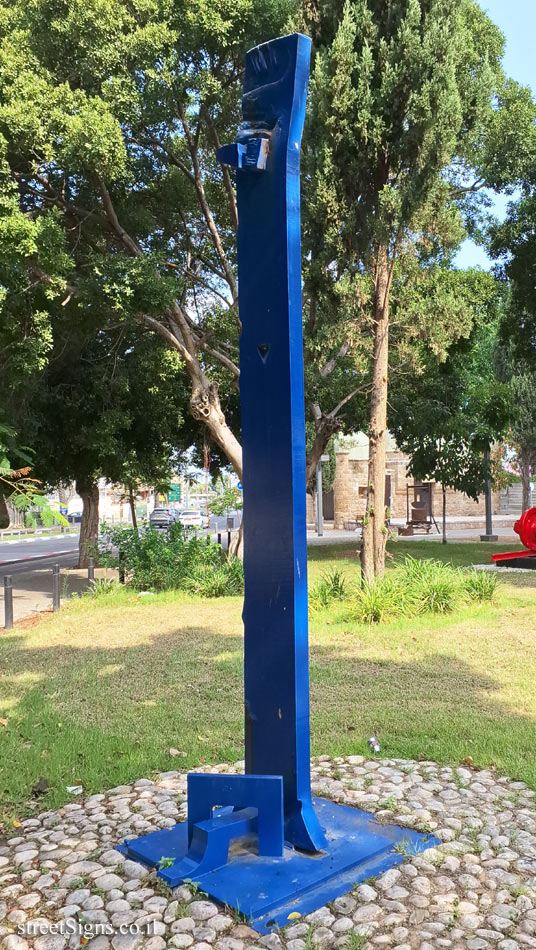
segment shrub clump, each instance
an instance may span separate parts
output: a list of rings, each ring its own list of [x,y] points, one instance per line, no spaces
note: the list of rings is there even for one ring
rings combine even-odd
[[[312,589],[310,598],[312,610],[328,606],[338,600],[345,600],[347,618],[362,623],[379,623],[403,617],[413,617],[426,613],[445,614],[470,603],[492,601],[495,594],[497,580],[496,575],[489,572],[457,568],[439,561],[428,559],[418,560],[407,556],[402,564],[371,583],[349,586],[346,578],[339,570],[331,573],[338,575],[336,579],[330,574],[324,575],[318,584]]]
[[[242,562],[237,558],[224,552],[219,545],[194,536],[176,522],[167,532],[158,531],[149,524],[140,532],[135,528],[103,527],[101,534],[102,543],[99,555],[100,562],[107,566],[119,568],[124,571],[126,583],[134,589],[158,591],[183,590],[209,597],[216,597],[243,593],[244,584]]]
[[[319,582],[310,589],[309,596],[309,605],[312,610],[316,610],[328,606],[332,603],[337,600],[341,601],[345,600],[347,593],[347,578],[343,571],[334,568],[323,573]]]

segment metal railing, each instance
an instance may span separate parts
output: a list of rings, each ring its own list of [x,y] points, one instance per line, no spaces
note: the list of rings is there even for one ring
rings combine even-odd
[[[3,579],[4,591],[4,626],[5,630],[12,629],[14,625],[13,596],[13,575],[5,575]],[[52,609],[54,613],[61,609],[61,572],[59,564],[55,564],[52,568]],[[89,558],[87,572],[88,570],[88,581],[93,585],[95,578],[95,567],[94,558]]]

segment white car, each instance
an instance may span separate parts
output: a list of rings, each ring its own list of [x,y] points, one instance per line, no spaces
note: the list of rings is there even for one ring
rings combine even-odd
[[[150,515],[149,521],[152,526],[153,527],[160,530],[168,530],[172,523],[178,520],[178,513],[176,510],[169,507],[156,507]]]
[[[206,520],[198,510],[189,509],[178,512],[178,522],[184,527],[198,528],[203,529]]]

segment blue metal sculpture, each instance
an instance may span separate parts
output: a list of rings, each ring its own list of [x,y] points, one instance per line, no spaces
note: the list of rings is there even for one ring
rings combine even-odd
[[[307,37],[297,34],[270,41],[248,52],[244,79],[243,118],[236,143],[219,149],[219,160],[237,169],[239,302],[242,325],[240,348],[244,497],[245,775],[190,774],[188,778],[188,822],[126,843],[123,849],[131,857],[156,867],[163,856],[176,860],[159,874],[172,888],[185,879],[197,880],[204,891],[228,905],[239,908],[260,932],[287,923],[291,912],[306,913],[352,888],[352,884],[401,862],[403,856],[392,849],[402,838],[416,851],[431,845],[434,840],[406,829],[378,825],[366,813],[311,797],[310,770],[304,394],[302,334],[299,163],[301,137],[304,123],[311,42]]]
[[[244,562],[245,738],[246,772],[283,775],[286,840],[305,850],[321,850],[326,842],[311,804],[310,775],[305,454],[304,392],[302,330],[299,158],[304,123],[311,42],[306,36],[296,35],[276,39],[247,53],[242,107],[244,119],[236,144],[219,150],[220,160],[237,165],[239,307],[242,321],[240,348],[240,381],[244,478]]]

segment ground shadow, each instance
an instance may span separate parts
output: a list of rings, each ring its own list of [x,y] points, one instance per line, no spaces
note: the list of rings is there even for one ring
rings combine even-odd
[[[82,784],[88,793],[152,774],[152,770],[186,769],[205,763],[242,759],[242,637],[199,625],[149,636],[145,642],[123,647],[77,647],[74,636],[71,644],[29,646],[24,632],[2,637],[0,651],[0,713],[10,720],[0,732],[0,802],[5,814],[31,800],[31,787],[42,776],[51,787],[33,807],[40,808],[58,805],[67,800],[66,785]],[[477,765],[496,765],[500,770],[536,783],[532,760],[536,737],[536,719],[530,714],[520,715],[497,700],[498,678],[478,671],[453,656],[433,654],[415,661],[377,660],[344,651],[339,643],[314,645],[311,652],[312,731],[313,753],[346,754],[365,752],[369,735],[380,735],[384,755],[458,762],[471,755]]]

